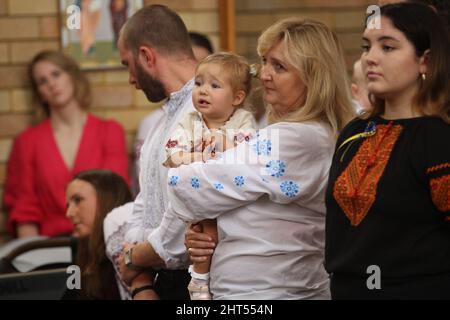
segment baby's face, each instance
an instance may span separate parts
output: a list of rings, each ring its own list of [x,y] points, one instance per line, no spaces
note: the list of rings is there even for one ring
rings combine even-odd
[[[212,63],[208,63],[199,66],[195,78],[195,85],[193,91],[193,103],[195,107],[203,116],[206,121],[212,121],[216,122],[228,120],[237,106],[242,102],[240,98],[238,98],[231,85],[228,72],[219,65]]]

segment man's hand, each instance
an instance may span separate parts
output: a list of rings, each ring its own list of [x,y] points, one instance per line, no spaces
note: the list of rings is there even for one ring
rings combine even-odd
[[[119,256],[116,261],[122,280],[129,286],[130,286],[132,282],[142,271],[140,268],[132,267],[128,267],[125,265],[125,261],[124,257],[126,252],[132,247],[134,247],[134,245],[128,243],[124,243],[124,248],[122,252]]]

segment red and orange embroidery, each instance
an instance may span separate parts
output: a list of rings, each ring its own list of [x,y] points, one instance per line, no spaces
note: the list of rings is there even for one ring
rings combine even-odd
[[[426,172],[427,174],[437,171],[447,168],[450,168],[450,163],[446,162],[448,163],[445,163],[428,168]]]
[[[432,179],[430,180],[430,184],[432,199],[437,208],[442,212],[446,212],[450,210],[450,175],[446,175],[441,177]]]
[[[365,217],[376,199],[377,186],[386,166],[394,146],[403,129],[400,125],[393,125],[392,122],[387,125],[377,125],[377,130],[376,134],[367,138],[361,145],[358,151],[345,169],[336,181],[333,190],[333,195],[339,205],[349,219],[352,226],[358,226]]]

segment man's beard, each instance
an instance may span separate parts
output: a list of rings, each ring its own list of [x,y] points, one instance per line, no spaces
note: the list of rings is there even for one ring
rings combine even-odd
[[[155,103],[161,101],[167,97],[164,86],[162,83],[151,75],[145,72],[141,66],[136,62],[136,76],[139,86],[146,96],[148,100]]]

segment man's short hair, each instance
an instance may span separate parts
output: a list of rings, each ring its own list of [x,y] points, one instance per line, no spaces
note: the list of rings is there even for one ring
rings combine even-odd
[[[126,23],[122,31],[122,37],[125,48],[131,50],[136,56],[140,46],[145,45],[156,48],[158,52],[169,55],[176,55],[187,56],[193,59],[193,54],[187,29],[184,23],[178,14],[164,5],[151,5],[143,8],[136,12]]]

